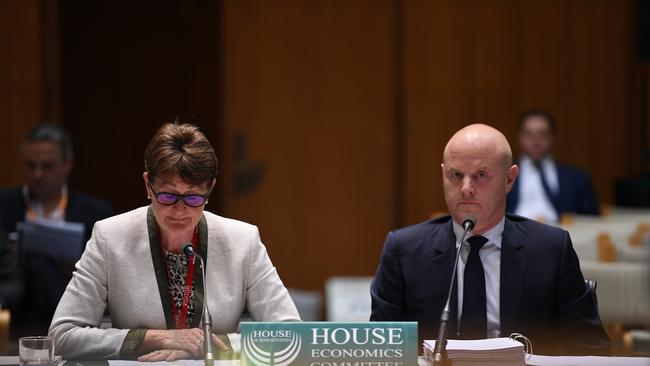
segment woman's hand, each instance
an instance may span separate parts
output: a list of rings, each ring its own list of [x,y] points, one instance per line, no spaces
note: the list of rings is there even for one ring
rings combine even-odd
[[[143,340],[138,350],[141,354],[146,352],[147,356],[155,351],[169,350],[178,351],[184,351],[189,353],[189,357],[184,358],[200,358],[203,339],[203,331],[198,328],[192,328],[190,329],[151,330],[147,331]]]
[[[170,361],[178,359],[202,359],[204,351],[203,345],[204,335],[202,330],[198,328],[190,328],[192,329],[151,330],[147,330],[144,338],[138,349],[139,353],[144,354],[137,359],[140,361]],[[211,334],[211,339],[213,344],[222,351],[228,351],[229,347],[215,334]]]
[[[180,359],[189,359],[196,358],[189,352],[184,350],[168,349],[163,349],[151,352],[145,355],[140,356],[137,360],[141,362],[169,361],[174,361]]]
[[[211,338],[212,344],[218,348],[218,350],[223,351],[229,351],[230,349],[215,333],[211,334]],[[199,358],[201,358],[202,359],[205,352],[203,345],[204,345],[203,339],[202,338],[201,345],[199,351]],[[213,346],[213,352],[216,351]]]
[[[212,343],[220,350],[223,351],[229,351],[230,349],[215,333],[211,334]]]

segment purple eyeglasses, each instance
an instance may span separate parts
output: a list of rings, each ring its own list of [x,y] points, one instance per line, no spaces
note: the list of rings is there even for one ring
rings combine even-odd
[[[155,196],[158,203],[169,206],[176,204],[181,199],[185,205],[189,207],[199,207],[203,206],[207,202],[210,192],[205,195],[199,195],[195,194],[183,195],[165,192],[156,192],[150,181],[149,185],[152,191]]]

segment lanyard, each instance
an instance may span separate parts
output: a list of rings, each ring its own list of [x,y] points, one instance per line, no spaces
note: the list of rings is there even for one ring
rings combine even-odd
[[[179,311],[173,298],[170,295],[171,309],[176,325],[176,329],[183,329],[187,328],[187,323],[186,321],[190,298],[191,297],[193,281],[195,269],[195,257],[191,256],[188,262],[188,266],[183,294],[181,309]],[[198,226],[197,226],[194,233],[192,241],[192,245],[196,248],[198,247],[199,239]],[[170,285],[169,276],[169,268],[167,268],[166,261],[164,261],[167,272],[168,282]]]

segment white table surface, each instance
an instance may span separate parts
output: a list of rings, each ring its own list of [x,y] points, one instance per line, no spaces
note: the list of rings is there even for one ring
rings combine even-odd
[[[546,356],[534,355],[525,363],[530,366],[650,366],[650,358],[636,357],[610,357],[582,356]],[[147,365],[149,366],[170,364],[167,362],[157,362],[145,363],[134,361],[109,361],[110,366],[142,366]],[[0,356],[0,365],[14,365],[18,364],[18,356]],[[198,360],[182,360],[171,362],[171,364],[191,366],[202,366],[204,361]],[[236,366],[240,365],[239,360],[233,361],[215,361],[214,366]],[[421,356],[418,361],[419,366],[426,366],[431,365]]]
[[[588,356],[549,356],[533,355],[526,361],[526,365],[531,366],[650,366],[650,358],[638,357],[610,357]],[[426,361],[423,356],[418,359],[418,366],[430,366],[431,364]]]

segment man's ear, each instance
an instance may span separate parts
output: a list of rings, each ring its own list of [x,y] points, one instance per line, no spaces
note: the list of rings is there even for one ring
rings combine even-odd
[[[513,165],[509,167],[506,173],[506,194],[510,192],[515,181],[518,176],[519,172],[519,169],[517,164],[513,164]]]

